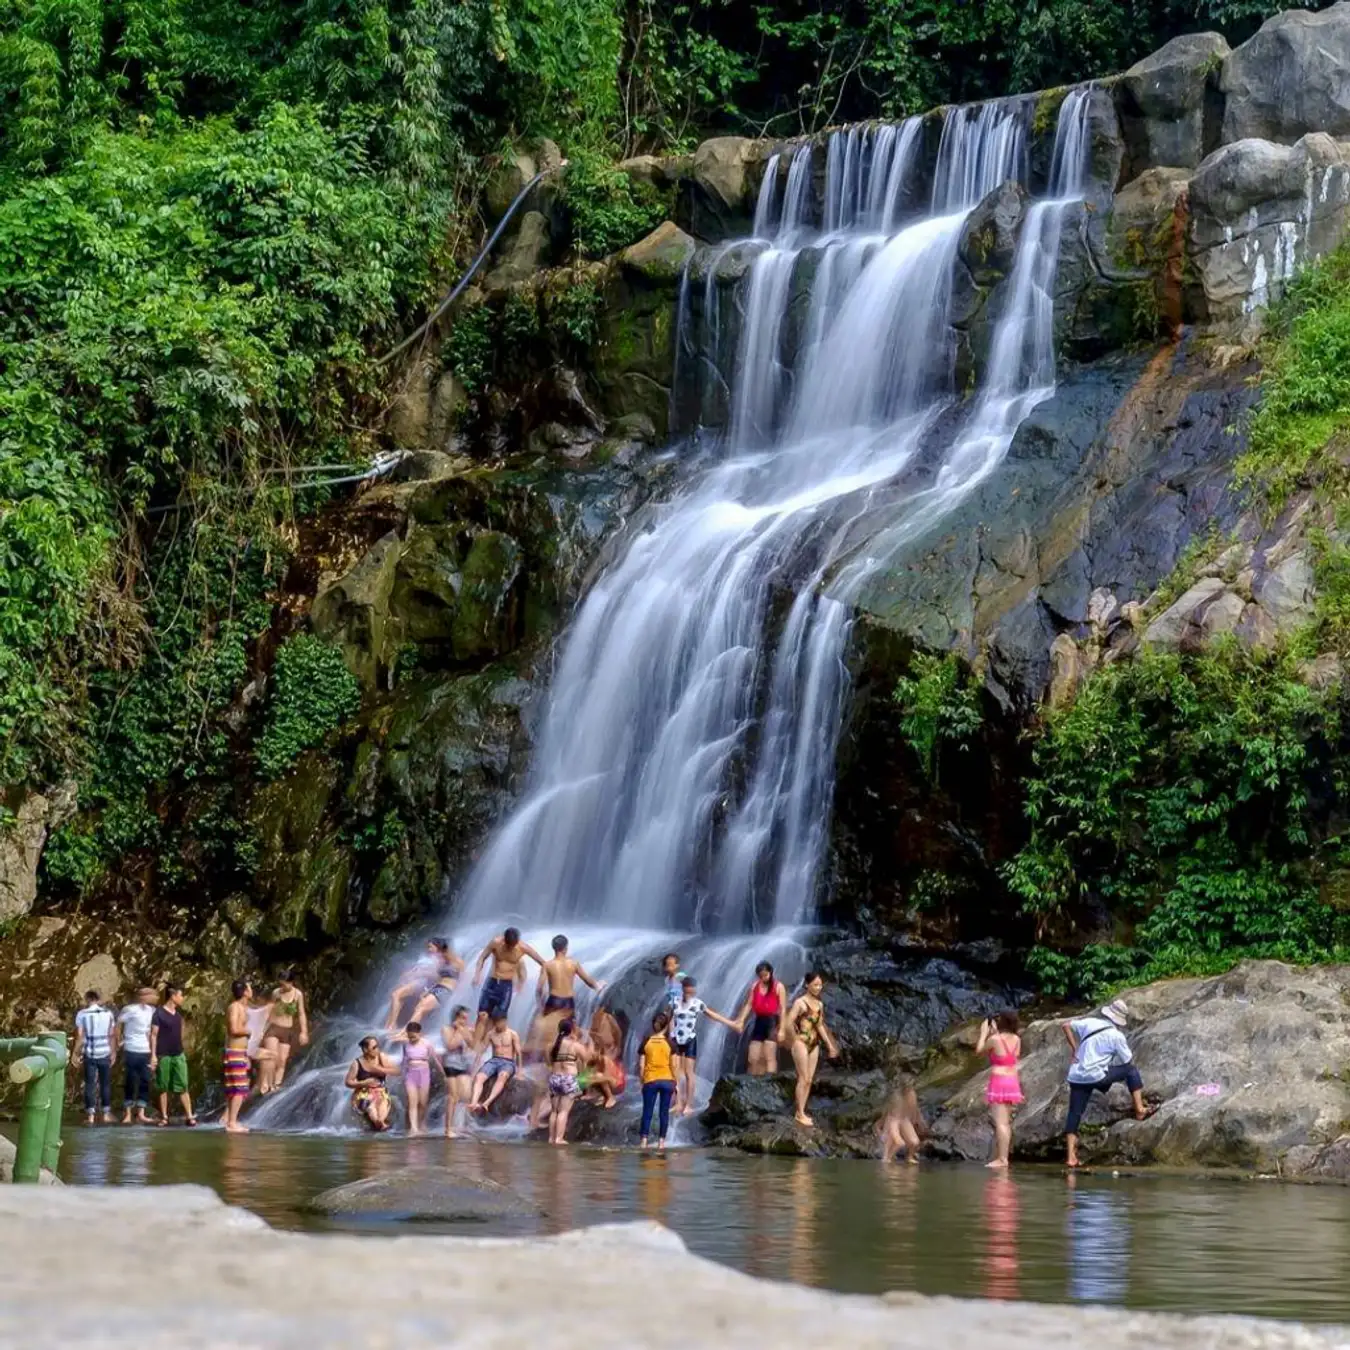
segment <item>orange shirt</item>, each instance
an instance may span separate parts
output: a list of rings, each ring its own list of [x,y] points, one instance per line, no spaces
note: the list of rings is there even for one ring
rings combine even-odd
[[[644,1044],[641,1051],[643,1059],[642,1081],[644,1085],[653,1082],[674,1081],[671,1044],[665,1036],[653,1034]]]

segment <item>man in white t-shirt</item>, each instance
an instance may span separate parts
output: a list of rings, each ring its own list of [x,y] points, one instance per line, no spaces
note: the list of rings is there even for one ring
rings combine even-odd
[[[116,1025],[113,1013],[101,1005],[99,993],[91,990],[85,994],[86,1006],[78,1012],[75,1019],[76,1035],[72,1058],[77,1062],[83,1061],[84,1079],[84,1104],[88,1124],[94,1125],[97,1108],[101,1105],[103,1123],[112,1123],[111,1094],[111,1070],[116,1047]]]
[[[123,1125],[151,1123],[146,1114],[151,1092],[151,1061],[150,1028],[158,997],[155,989],[144,987],[137,991],[137,1001],[123,1007],[117,1019],[123,1050],[125,1080]]]
[[[1067,1076],[1070,1092],[1069,1107],[1065,1126],[1067,1166],[1078,1168],[1078,1132],[1084,1112],[1094,1092],[1108,1092],[1115,1083],[1124,1083],[1130,1092],[1136,1119],[1143,1120],[1153,1113],[1144,1101],[1142,1080],[1123,1030],[1128,1021],[1128,1010],[1124,1002],[1117,1000],[1106,1005],[1096,1014],[1062,1023],[1062,1029],[1073,1053]]]

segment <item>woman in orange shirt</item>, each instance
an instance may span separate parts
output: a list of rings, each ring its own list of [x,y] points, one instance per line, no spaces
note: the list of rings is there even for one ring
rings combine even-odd
[[[647,1149],[653,1116],[659,1103],[659,1121],[658,1148],[665,1148],[671,1105],[676,1089],[676,1081],[673,1068],[672,1047],[666,1033],[670,1023],[669,1015],[663,1012],[653,1018],[652,1033],[641,1047],[638,1063],[642,1086],[643,1107],[640,1134],[640,1146]]]

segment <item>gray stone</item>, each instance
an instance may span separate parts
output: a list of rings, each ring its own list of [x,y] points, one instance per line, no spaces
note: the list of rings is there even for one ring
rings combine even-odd
[[[493,269],[484,282],[485,287],[489,292],[507,289],[528,280],[546,264],[550,248],[550,238],[548,220],[540,211],[531,210],[525,212],[501,262]]]
[[[749,167],[763,159],[764,143],[743,137],[728,136],[709,139],[696,148],[691,167],[691,176],[696,183],[729,210],[742,210],[746,204]]]
[[[1350,3],[1345,0],[1317,13],[1296,9],[1286,10],[1269,19],[1251,39],[1236,49],[1224,63],[1221,86],[1226,99],[1222,133],[1225,143],[1255,137],[1291,144],[1310,131],[1320,131],[1336,136],[1350,136]]]
[[[467,405],[468,397],[463,385],[453,372],[445,371],[438,378],[432,395],[428,431],[428,444],[435,450],[446,450],[449,446],[458,414]]]
[[[402,547],[397,532],[391,531],[370,548],[345,575],[322,585],[312,604],[310,614],[311,625],[317,634],[339,645],[348,668],[367,688],[377,688],[382,667],[394,643],[393,636],[387,632],[389,600]]]
[[[1312,566],[1305,554],[1296,553],[1286,558],[1257,581],[1254,588],[1254,598],[1272,619],[1278,632],[1288,633],[1311,618],[1313,610],[1314,578]]]
[[[1132,114],[1139,119],[1137,155],[1142,164],[1192,169],[1218,144],[1219,127],[1217,90],[1219,70],[1231,51],[1226,40],[1216,32],[1181,35],[1130,68],[1119,82],[1126,98],[1127,124]]]
[[[1300,681],[1311,688],[1322,691],[1334,688],[1343,683],[1345,671],[1340,657],[1336,653],[1328,652],[1300,665],[1298,673]]]
[[[458,1222],[466,1221],[484,1222],[508,1218],[531,1217],[541,1213],[538,1207],[509,1188],[486,1177],[447,1167],[419,1166],[373,1176],[323,1192],[310,1202],[310,1210],[331,1216],[378,1216],[406,1220]]]
[[[1304,136],[1292,147],[1252,138],[1223,146],[1204,161],[1192,179],[1189,194],[1191,217],[1188,245],[1202,287],[1202,317],[1216,325],[1242,329],[1260,321],[1255,316],[1283,294],[1287,281],[1301,265],[1334,250],[1350,229],[1350,147],[1320,132]]]
[[[624,250],[620,257],[624,267],[648,282],[668,283],[677,279],[696,250],[695,241],[671,221],[665,221],[646,237]]]
[[[534,156],[523,150],[517,149],[504,155],[502,161],[489,177],[485,191],[486,203],[490,219],[495,222],[501,219],[524,187],[541,169]]]
[[[1199,580],[1165,611],[1149,625],[1144,635],[1144,642],[1166,650],[1178,650],[1183,644],[1190,628],[1198,626],[1202,607],[1226,590],[1222,579],[1209,577]]]
[[[122,987],[123,976],[113,955],[102,951],[84,962],[75,970],[71,980],[71,987],[75,997],[82,1001],[86,992],[97,992],[104,1003],[112,1002]]]
[[[7,1185],[13,1182],[13,1168],[16,1155],[16,1145],[6,1137],[0,1135],[0,1185]],[[39,1173],[39,1184],[46,1186],[63,1184],[53,1174],[44,1168]]]
[[[1132,1013],[1128,1036],[1148,1094],[1162,1101],[1157,1114],[1140,1123],[1128,1114],[1128,1095],[1123,1087],[1095,1096],[1085,1118],[1083,1142],[1086,1159],[1098,1163],[1148,1163],[1269,1169],[1310,1164],[1310,1154],[1292,1151],[1335,1141],[1350,1115],[1350,1084],[1342,1073],[1350,1058],[1350,966],[1295,968],[1269,961],[1245,963],[1217,978],[1165,980],[1122,994]],[[1067,1101],[1067,1049],[1057,1021],[1043,1021],[1026,1028],[1021,1077],[1026,1100],[1016,1122],[1015,1155],[1026,1158],[1062,1157],[1061,1133]],[[938,1150],[969,1159],[986,1158],[990,1141],[982,1071],[949,1097],[931,1129]]]
[[[431,416],[432,384],[436,374],[433,364],[427,357],[421,357],[404,373],[389,411],[387,426],[389,434],[398,447],[411,450],[421,449],[429,445],[428,432]]]
[[[1246,606],[1244,599],[1230,590],[1225,590],[1206,605],[1199,626],[1207,640],[1236,631]]]
[[[48,833],[52,803],[46,796],[33,792],[22,792],[8,803],[14,818],[0,830],[0,924],[22,917],[30,912],[37,896],[37,871]]]
[[[492,1347],[547,1344],[555,1350],[680,1350],[691,1345],[741,1350],[801,1342],[804,1327],[821,1350],[927,1350],[935,1345],[957,1350],[1033,1350],[1076,1343],[1111,1350],[1344,1350],[1344,1330],[1237,1317],[1193,1318],[1106,1308],[1018,1304],[1012,1317],[1007,1303],[894,1293],[881,1298],[835,1294],[806,1286],[764,1281],[691,1254],[677,1235],[653,1223],[602,1225],[549,1238],[509,1241],[433,1236],[375,1241],[365,1235],[277,1233],[245,1211],[228,1208],[201,1187],[70,1187],[39,1193],[36,1188],[6,1187],[0,1192],[0,1258],[13,1289],[61,1289],[37,1317],[23,1298],[0,1301],[0,1341],[39,1350],[85,1344],[116,1308],[116,1337],[143,1350],[221,1350],[246,1345],[348,1347],[462,1345]],[[126,1298],[151,1269],[173,1299]],[[526,1293],[563,1288],[584,1317],[560,1316],[556,1300]],[[365,1289],[427,1291],[426,1297],[383,1296],[373,1314]],[[655,1316],[652,1291],[679,1291],[675,1305],[668,1296]]]

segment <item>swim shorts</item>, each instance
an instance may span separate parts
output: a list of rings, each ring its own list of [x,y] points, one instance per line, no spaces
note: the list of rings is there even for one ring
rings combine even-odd
[[[509,1010],[514,989],[513,982],[507,979],[489,978],[484,983],[478,1006],[478,1012],[492,1018],[505,1015]]]
[[[697,1039],[696,1037],[683,1044],[673,1044],[673,1054],[678,1057],[682,1057],[691,1060],[697,1060]]]
[[[575,1011],[575,997],[568,997],[549,995],[545,1003],[543,1012],[547,1014],[559,1011]]]
[[[516,1064],[514,1060],[498,1056],[493,1056],[486,1061],[481,1071],[487,1079],[500,1074],[513,1075],[516,1071]]]

